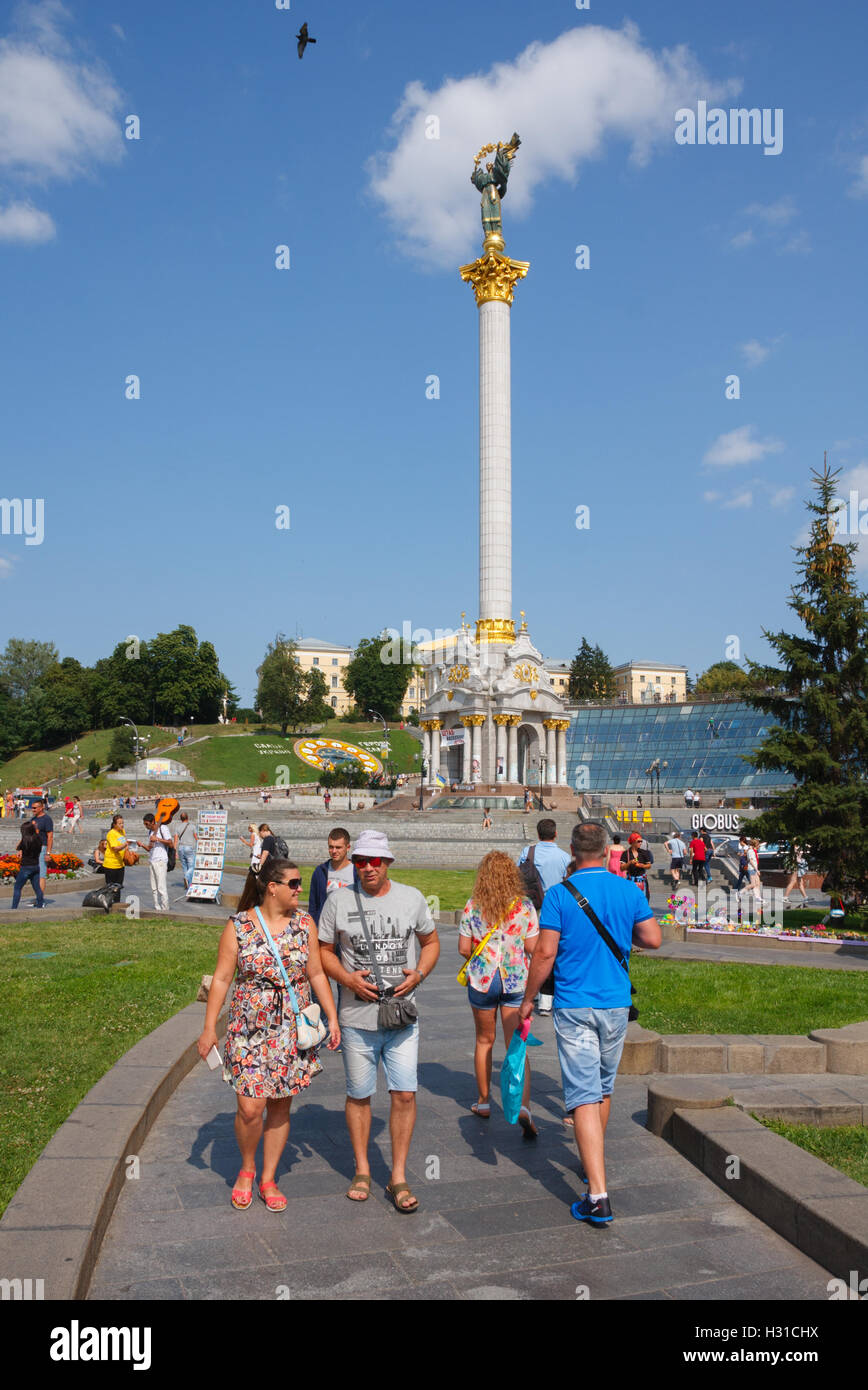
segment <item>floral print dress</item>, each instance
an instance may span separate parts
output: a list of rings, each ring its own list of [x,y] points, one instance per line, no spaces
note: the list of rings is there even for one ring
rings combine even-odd
[[[241,1094],[252,1098],[281,1099],[296,1095],[310,1084],[311,1078],[323,1070],[315,1049],[298,1052],[295,1014],[285,993],[283,978],[255,912],[233,915],[238,945],[238,957],[235,990],[231,1000],[224,1056],[223,1078]],[[311,989],[306,973],[308,953],[308,933],[313,924],[307,912],[299,911],[287,922],[282,935],[272,935],[301,1010],[311,1002]]]
[[[468,967],[468,984],[479,993],[487,993],[497,972],[502,976],[504,994],[523,992],[527,983],[528,965],[523,943],[539,934],[539,926],[536,910],[530,900],[522,897],[513,902],[503,921],[480,953],[474,957]],[[465,906],[459,926],[459,934],[471,937],[474,951],[491,927],[483,918],[479,908],[471,897]]]

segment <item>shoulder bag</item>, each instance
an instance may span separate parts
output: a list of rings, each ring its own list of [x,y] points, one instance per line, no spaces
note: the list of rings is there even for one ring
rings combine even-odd
[[[418,1016],[415,1002],[391,995],[387,995],[376,958],[371,938],[368,931],[364,909],[359,892],[355,891],[356,900],[363,932],[368,946],[370,961],[377,983],[379,994],[377,1021],[378,1028],[391,1031],[403,1029],[415,1023]]]
[[[258,906],[255,911],[268,943],[283,978],[286,992],[296,1017],[297,1045],[299,1051],[307,1051],[319,1045],[328,1036],[328,1029],[322,1018],[321,1010],[318,1003],[311,1003],[305,1010],[300,1009],[296,993],[290,984],[285,968],[274,941]]]
[[[598,933],[624,970],[630,984],[631,997],[636,992],[629,975],[629,967],[622,951],[601,921],[587,900],[569,881],[565,881],[563,886],[568,890],[585,913]],[[628,1015],[628,1021],[635,1021],[639,1015],[638,1007],[631,1003]]]
[[[480,956],[486,945],[495,932],[499,929],[496,925],[487,933],[473,950],[471,954],[464,963],[456,978],[458,984],[465,986],[468,982],[468,975],[469,967],[473,960]]]

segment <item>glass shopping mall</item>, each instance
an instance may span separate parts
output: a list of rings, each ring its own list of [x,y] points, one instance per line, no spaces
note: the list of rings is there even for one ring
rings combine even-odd
[[[768,733],[769,717],[746,704],[734,701],[672,704],[569,706],[570,726],[567,736],[568,777],[571,787],[592,792],[646,793],[651,787],[650,765],[658,766],[660,791],[680,794],[684,789],[735,796],[784,789],[792,780],[783,772],[757,770],[743,756],[754,751]]]

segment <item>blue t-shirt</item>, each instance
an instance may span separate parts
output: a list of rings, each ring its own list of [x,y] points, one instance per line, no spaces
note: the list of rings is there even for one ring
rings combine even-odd
[[[540,930],[554,930],[561,934],[554,970],[555,988],[553,1007],[566,1009],[585,1008],[605,1009],[629,1007],[631,1000],[628,976],[583,910],[564,885],[556,885],[546,893],[539,915]],[[569,880],[586,899],[629,962],[633,925],[652,916],[648,901],[635,884],[617,877],[600,866],[577,871]]]
[[[540,841],[535,845],[534,866],[539,873],[544,893],[553,886],[561,883],[569,863],[569,856],[553,841]],[[519,858],[519,865],[523,864],[528,858],[531,846],[525,846]]]

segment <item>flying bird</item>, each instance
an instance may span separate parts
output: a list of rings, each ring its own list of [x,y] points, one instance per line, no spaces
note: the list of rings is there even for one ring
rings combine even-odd
[[[298,43],[298,58],[302,59],[306,46],[310,43],[317,43],[316,39],[309,36],[308,31],[308,24],[304,21],[299,32],[296,36]]]

